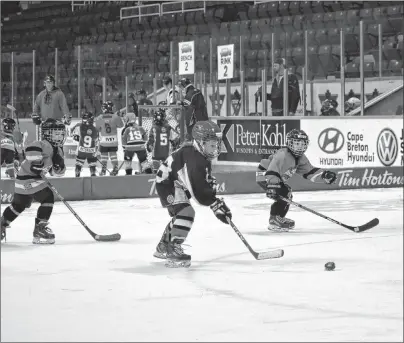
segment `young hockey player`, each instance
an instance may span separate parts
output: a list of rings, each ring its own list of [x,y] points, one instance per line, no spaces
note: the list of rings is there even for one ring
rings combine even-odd
[[[108,101],[103,103],[101,108],[103,113],[98,116],[95,120],[95,126],[99,134],[99,151],[101,154],[101,158],[102,168],[99,176],[104,176],[106,173],[108,159],[108,155],[112,162],[113,168],[111,175],[117,175],[118,171],[118,159],[117,155],[118,147],[118,128],[122,128],[124,124],[121,117],[113,113],[113,103],[110,101]]]
[[[77,155],[76,159],[75,176],[80,178],[81,171],[84,164],[87,159],[91,175],[92,176],[96,176],[96,170],[97,158],[96,158],[98,142],[98,132],[94,125],[94,118],[92,112],[85,112],[82,117],[82,122],[75,125],[72,129],[73,135],[73,139],[79,142]]]
[[[227,218],[232,218],[231,211],[223,200],[216,197],[217,181],[211,174],[211,161],[220,154],[222,134],[219,127],[212,121],[204,121],[195,123],[192,131],[193,143],[185,145],[171,154],[158,170],[156,178],[156,187],[162,206],[167,208],[169,214],[172,218],[166,227],[154,254],[156,258],[166,259],[166,267],[189,267],[191,263],[191,256],[183,252],[182,245],[190,231],[194,221],[195,211],[188,200],[192,197],[202,205],[210,207],[218,219],[228,225]]]
[[[293,129],[287,134],[286,141],[287,147],[279,149],[275,154],[266,159],[261,160],[256,173],[256,182],[266,191],[267,197],[275,201],[271,207],[268,230],[279,232],[287,231],[295,227],[295,222],[285,217],[289,209],[289,204],[278,197],[279,195],[292,200],[292,190],[285,182],[296,173],[307,179],[314,182],[319,175],[327,184],[331,184],[335,182],[337,177],[335,172],[313,167],[306,156],[305,153],[308,147],[309,139],[306,133],[302,130]]]
[[[11,118],[4,118],[2,121],[2,131],[0,132],[1,142],[1,166],[4,162],[6,166],[6,173],[11,179],[15,179],[15,169],[16,167],[15,162],[19,163],[18,162],[19,152],[18,144],[15,137],[14,132],[16,124],[15,120]]]
[[[166,111],[161,108],[154,113],[153,120],[153,124],[151,129],[149,133],[147,144],[147,151],[152,154],[153,166],[153,170],[157,170],[162,162],[166,160],[169,155],[171,147],[171,151],[175,150],[179,144],[179,137],[171,127],[166,119]]]
[[[136,119],[132,119],[127,125],[127,127],[123,133],[122,138],[122,145],[124,149],[124,155],[126,175],[132,175],[132,160],[135,153],[136,153],[139,163],[139,168],[141,173],[151,174],[152,170],[147,160],[146,146],[146,139],[147,135],[145,130],[142,126],[138,125]]]
[[[33,244],[53,244],[55,241],[55,236],[52,231],[48,226],[48,222],[52,212],[54,203],[54,196],[53,192],[42,178],[41,175],[48,172],[60,176],[64,174],[66,168],[61,147],[63,146],[66,136],[65,126],[61,121],[53,119],[48,119],[41,124],[41,129],[42,139],[31,143],[26,147],[25,152],[26,157],[22,164],[15,181],[15,190],[13,199],[11,205],[5,209],[1,218],[1,241],[6,235],[6,229],[31,203],[33,199],[41,203],[38,209],[33,234]]]

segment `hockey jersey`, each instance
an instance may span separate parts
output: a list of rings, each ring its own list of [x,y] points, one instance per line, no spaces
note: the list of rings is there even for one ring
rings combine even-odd
[[[170,142],[176,138],[176,134],[167,121],[164,121],[163,125],[159,125],[153,124],[149,134],[147,145],[153,147],[152,154],[154,160],[165,160],[168,156],[170,152]]]
[[[30,170],[32,162],[39,162],[43,161],[44,165],[43,169],[45,173],[51,169],[53,164],[52,159],[55,153],[57,153],[61,156],[63,156],[63,152],[60,147],[54,148],[48,141],[45,140],[41,141],[34,141],[27,146],[25,150],[25,159],[22,163],[17,175],[15,182],[15,193],[24,194],[33,194],[47,187],[46,182],[42,180],[41,176],[34,173]],[[65,170],[61,170],[58,174],[60,176],[64,174]]]
[[[77,150],[79,152],[93,154],[97,151],[98,137],[98,132],[95,126],[82,123],[78,123],[75,127],[73,127],[72,131],[74,135],[79,135],[79,142]]]
[[[23,136],[19,131],[15,131],[12,133],[1,131],[0,132],[1,148],[3,149],[20,152],[22,151],[22,147],[21,146],[23,142]]]
[[[189,192],[190,196],[194,198],[199,203],[205,206],[209,206],[215,202],[216,198],[216,192],[208,181],[210,178],[212,169],[211,162],[204,157],[197,149],[194,145],[189,144],[183,146],[170,155],[160,167],[156,176],[156,183],[165,184],[169,187],[174,187],[177,182],[180,187]]]
[[[146,150],[146,146],[145,146],[147,138],[147,135],[145,130],[142,126],[136,125],[132,125],[134,126],[128,126],[123,133],[122,138],[122,146],[128,151],[139,151]]]
[[[313,182],[323,171],[322,169],[313,167],[304,153],[301,157],[296,157],[290,152],[288,148],[281,148],[274,154],[267,159],[262,159],[259,164],[256,174],[256,180],[258,183],[265,182],[273,184],[284,183],[296,173]]]
[[[99,115],[95,120],[95,126],[99,134],[99,142],[100,146],[107,147],[118,147],[118,129],[123,127],[124,125],[121,117],[116,114],[105,113]]]
[[[2,131],[0,132],[1,144],[1,149],[3,149],[10,150],[14,152],[16,149],[16,145],[14,137],[14,134]]]

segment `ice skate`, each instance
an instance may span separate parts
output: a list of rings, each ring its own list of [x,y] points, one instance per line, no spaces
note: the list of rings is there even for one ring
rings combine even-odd
[[[36,222],[33,234],[33,244],[54,244],[55,242],[55,236],[52,231],[49,227],[47,227],[48,223],[47,221],[43,221],[36,219]]]
[[[103,167],[100,172],[99,176],[105,176],[106,174],[106,168]]]
[[[190,267],[191,263],[191,256],[187,254],[185,254],[182,247],[180,242],[178,240],[174,240],[174,241],[167,244],[167,252],[165,266],[171,268],[186,268]]]
[[[116,164],[113,168],[113,170],[111,172],[111,176],[116,176],[118,173],[119,172],[118,167]]]
[[[9,226],[6,222],[4,218],[2,216],[1,219],[1,241],[6,240],[6,228],[10,227]]]
[[[164,241],[160,241],[156,248],[156,250],[153,254],[154,257],[161,259],[166,259],[167,257],[167,247],[168,243]]]
[[[288,232],[289,230],[294,228],[294,221],[293,221],[289,219],[283,218],[279,216],[271,215],[269,221],[269,222],[268,230],[275,232]]]
[[[80,177],[81,172],[81,168],[76,167],[75,170],[75,177]]]
[[[95,177],[96,175],[96,167],[92,166],[89,168],[90,170],[91,177]]]

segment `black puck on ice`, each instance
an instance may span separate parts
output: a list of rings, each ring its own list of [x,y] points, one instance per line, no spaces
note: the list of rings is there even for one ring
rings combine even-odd
[[[325,270],[328,271],[333,271],[335,268],[335,263],[333,262],[327,262],[325,265]]]

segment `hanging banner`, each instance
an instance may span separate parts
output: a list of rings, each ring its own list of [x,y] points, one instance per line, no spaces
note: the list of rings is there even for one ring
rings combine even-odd
[[[230,79],[234,77],[234,44],[229,44],[231,45],[227,45],[219,46],[217,47],[218,65],[218,79],[221,80],[226,79]]]
[[[178,43],[179,49],[179,75],[183,75],[194,74],[195,72],[195,56],[194,41],[190,41],[186,42],[180,42]]]

